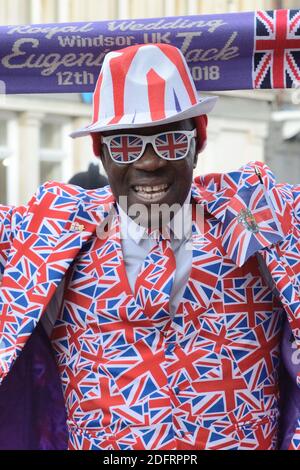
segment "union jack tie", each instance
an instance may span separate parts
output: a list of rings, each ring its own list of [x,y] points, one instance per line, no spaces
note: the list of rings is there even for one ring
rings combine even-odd
[[[174,281],[176,269],[176,261],[174,253],[171,246],[170,240],[163,238],[161,234],[153,248],[149,252],[144,261],[140,272],[136,280],[135,287],[135,295],[136,301],[155,325],[160,328],[165,327],[170,321],[170,296]]]

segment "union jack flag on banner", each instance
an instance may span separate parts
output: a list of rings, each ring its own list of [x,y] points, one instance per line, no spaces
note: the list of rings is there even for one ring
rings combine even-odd
[[[291,88],[300,86],[300,10],[279,10],[277,11],[257,11],[255,17],[255,49],[253,59],[254,63],[253,78],[253,87],[266,89],[275,88]]]

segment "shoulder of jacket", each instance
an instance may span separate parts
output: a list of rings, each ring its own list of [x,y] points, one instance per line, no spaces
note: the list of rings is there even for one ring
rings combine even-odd
[[[252,161],[235,170],[221,173],[210,173],[196,177],[194,182],[196,186],[201,187],[212,193],[229,190],[233,193],[237,192],[241,186],[247,185],[248,189],[251,186],[256,186],[258,181],[263,182],[267,189],[271,189],[276,184],[276,180],[274,175],[270,168],[265,163],[258,161]]]
[[[290,232],[292,224],[291,186],[277,184],[274,174],[266,164],[258,161],[253,161],[245,165],[238,170],[217,175],[206,175],[204,179],[196,180],[196,190],[199,202],[203,200],[209,212],[222,223],[221,240],[224,248],[228,255],[240,266],[253,254],[262,249],[282,241]]]
[[[237,190],[241,186],[246,185],[248,188],[252,186],[257,186],[258,181],[263,184],[267,190],[271,190],[276,184],[276,178],[274,174],[268,165],[260,161],[250,161],[239,169],[238,172],[240,175],[239,183],[237,186]]]
[[[39,187],[35,194],[29,202],[29,206],[30,205],[41,202],[40,201],[44,198],[46,194],[52,194],[58,197],[58,199],[61,203],[61,198],[68,200],[74,200],[75,203],[84,202],[88,202],[97,199],[98,203],[101,204],[101,202],[105,203],[108,195],[111,195],[110,187],[108,186],[94,190],[88,190],[76,185],[54,181],[49,181],[51,182],[46,182]]]

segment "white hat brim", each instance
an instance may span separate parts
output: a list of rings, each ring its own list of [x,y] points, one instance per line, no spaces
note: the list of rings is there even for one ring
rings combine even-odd
[[[70,133],[70,137],[74,138],[86,136],[92,133],[99,132],[116,130],[121,129],[133,129],[137,128],[150,127],[158,125],[166,124],[182,120],[193,118],[198,116],[207,114],[212,111],[218,99],[217,95],[210,97],[205,97],[200,99],[198,103],[183,111],[177,112],[172,115],[160,120],[148,122],[143,122],[125,123],[119,123],[110,125],[104,124],[106,125],[101,124],[101,121],[88,126],[77,130]]]

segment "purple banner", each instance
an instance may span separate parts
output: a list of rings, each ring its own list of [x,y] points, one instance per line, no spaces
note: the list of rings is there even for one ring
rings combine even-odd
[[[261,88],[285,88],[294,87],[300,83],[300,10],[277,10],[279,11],[240,13],[148,19],[79,23],[29,25],[0,27],[0,90],[6,93],[80,93],[93,91],[105,54],[111,51],[133,45],[157,42],[171,44],[179,48],[185,56],[198,91],[213,91]]]

